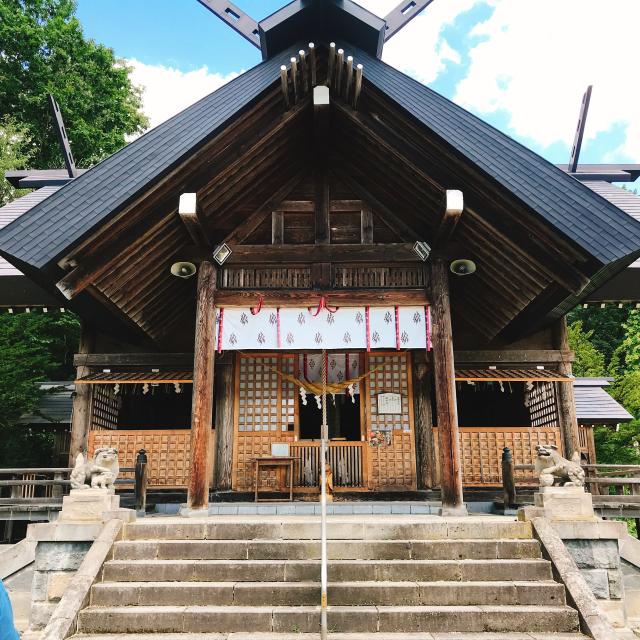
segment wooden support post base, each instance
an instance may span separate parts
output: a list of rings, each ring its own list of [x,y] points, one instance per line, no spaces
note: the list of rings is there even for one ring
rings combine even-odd
[[[438,514],[443,517],[463,517],[468,515],[468,512],[466,504],[460,505],[449,505],[451,506],[444,505],[439,509]]]

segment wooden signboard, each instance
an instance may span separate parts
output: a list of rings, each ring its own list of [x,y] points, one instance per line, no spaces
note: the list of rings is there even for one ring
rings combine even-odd
[[[377,414],[402,414],[402,396],[398,393],[381,393],[377,395]]]

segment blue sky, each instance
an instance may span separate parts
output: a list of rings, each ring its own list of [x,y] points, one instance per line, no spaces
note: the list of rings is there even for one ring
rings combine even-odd
[[[637,114],[640,95],[621,61],[633,59],[640,13],[639,0],[540,0],[435,0],[424,13],[385,46],[384,59],[503,130],[555,163],[568,161],[582,93],[589,82],[595,85],[581,162],[640,162],[640,118]],[[131,61],[135,69],[134,80],[148,88],[144,106],[155,125],[238,73],[260,62],[259,51],[230,29],[195,0],[78,0],[78,15],[88,36],[113,48],[117,55]],[[251,16],[259,20],[284,5],[284,0],[235,0]],[[361,4],[382,16],[396,0],[362,0]]]

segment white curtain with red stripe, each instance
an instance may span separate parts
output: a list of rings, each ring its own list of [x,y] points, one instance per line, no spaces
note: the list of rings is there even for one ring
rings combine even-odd
[[[349,307],[329,308],[288,307],[284,308],[263,307],[259,309],[232,307],[216,309],[216,346],[217,350],[254,350],[341,349],[345,351],[367,349],[421,349],[430,348],[430,320],[428,307],[419,306]]]

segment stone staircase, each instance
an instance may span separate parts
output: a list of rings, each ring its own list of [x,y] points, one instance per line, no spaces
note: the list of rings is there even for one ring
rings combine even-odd
[[[540,545],[532,538],[530,524],[470,517],[460,521],[387,519],[364,517],[347,521],[334,518],[329,525],[329,628],[334,639],[445,638],[486,640],[575,639],[581,638],[577,612],[566,604],[564,586],[553,581],[549,562],[541,558]],[[123,539],[115,543],[112,556],[104,565],[101,580],[93,586],[89,605],[79,613],[77,640],[118,636],[118,640],[146,634],[179,640],[195,637],[256,639],[317,638],[319,625],[319,525],[317,520],[269,518],[226,521],[221,517],[204,522],[175,519],[125,525]]]

